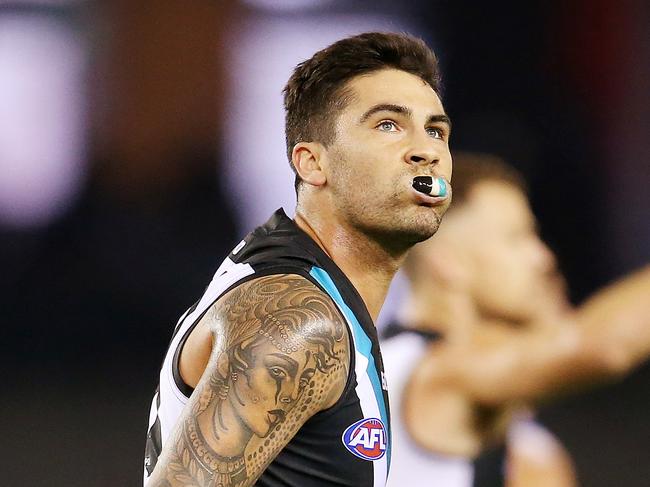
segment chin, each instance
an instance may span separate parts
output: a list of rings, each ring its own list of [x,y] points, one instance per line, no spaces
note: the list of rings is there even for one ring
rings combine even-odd
[[[502,313],[502,319],[510,324],[525,327],[534,323],[535,321],[533,314],[527,310],[520,310],[518,313],[516,309],[509,309],[508,312]]]
[[[408,236],[410,241],[412,245],[425,241],[434,236],[438,229],[438,225],[434,228],[420,228],[412,229],[412,231],[408,232]]]
[[[408,248],[433,236],[438,229],[442,219],[439,210],[421,206],[412,211],[403,209],[389,208],[379,213],[375,213],[372,218],[355,218],[355,225],[366,234],[387,248],[392,248],[398,251]]]
[[[386,248],[393,248],[397,250],[401,250],[410,248],[415,245],[432,237],[438,229],[438,225],[402,225],[398,227],[393,226],[380,232],[376,232],[375,236],[378,241],[383,242]]]
[[[438,230],[440,226],[442,218],[435,210],[433,211],[430,210],[426,216],[417,216],[409,222],[405,222],[404,234],[409,235],[413,244],[413,245],[431,238]]]

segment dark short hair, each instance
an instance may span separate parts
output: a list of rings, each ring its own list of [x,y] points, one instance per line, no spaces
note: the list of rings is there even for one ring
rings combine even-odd
[[[466,202],[473,188],[479,183],[486,181],[492,181],[510,184],[528,195],[528,187],[522,174],[514,167],[501,158],[495,155],[476,152],[452,151],[453,173],[452,183],[453,195],[452,210]]]
[[[405,34],[372,32],[345,38],[316,53],[309,59],[297,65],[283,91],[286,116],[285,134],[289,161],[296,176],[295,185],[297,191],[300,179],[291,160],[293,148],[297,143],[304,141],[317,141],[327,146],[335,139],[335,117],[349,102],[351,93],[346,92],[346,84],[354,77],[388,68],[401,70],[416,75],[426,82],[440,97],[441,81],[437,58],[430,48],[421,39]]]

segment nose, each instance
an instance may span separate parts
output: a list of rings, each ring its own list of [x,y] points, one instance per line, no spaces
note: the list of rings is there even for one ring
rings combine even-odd
[[[428,157],[427,155],[419,154],[413,154],[409,156],[409,162],[413,163],[414,164],[426,164],[437,163],[439,159],[432,157]]]
[[[414,137],[412,141],[412,145],[405,155],[405,160],[408,164],[419,165],[423,165],[436,164],[440,162],[440,156],[439,152],[436,148],[434,142],[428,134],[424,133],[424,134]]]
[[[539,268],[545,272],[551,272],[555,270],[557,265],[555,254],[551,250],[540,238],[536,238],[535,241],[534,251],[535,253],[535,260]]]
[[[432,150],[423,149],[417,150],[414,149],[407,154],[406,161],[407,163],[417,165],[422,165],[437,164],[439,161],[439,156]]]
[[[287,405],[291,404],[297,400],[300,395],[300,390],[299,381],[288,381],[283,387],[279,398],[279,402],[283,404]]]

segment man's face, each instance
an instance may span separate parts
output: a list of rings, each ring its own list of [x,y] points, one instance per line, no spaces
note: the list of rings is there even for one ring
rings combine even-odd
[[[448,143],[450,127],[440,99],[430,86],[418,77],[400,70],[387,69],[353,78],[346,86],[355,95],[339,116],[336,125],[336,138],[325,151],[330,166],[327,182],[331,192],[333,207],[342,220],[361,232],[397,246],[410,245],[428,238],[435,233],[450,202],[450,197],[438,202],[417,192],[411,187],[414,176],[431,175],[451,180],[452,164]]]
[[[254,346],[252,355],[253,361],[245,372],[238,374],[237,380],[231,382],[235,393],[230,399],[233,407],[246,426],[258,437],[264,437],[269,434],[273,427],[284,420],[285,416],[295,405],[302,392],[309,383],[315,372],[315,360],[313,354],[307,349],[300,348],[294,352],[283,353],[268,341],[264,341]]]
[[[540,239],[536,229],[536,223],[525,195],[516,187],[502,182],[484,181],[473,187],[466,203],[459,210],[460,223],[465,227],[465,236],[459,244],[463,246],[467,255],[469,287],[478,309],[487,316],[518,322],[528,322],[544,316],[552,315],[553,307],[565,306],[562,282],[557,271],[554,255]]]

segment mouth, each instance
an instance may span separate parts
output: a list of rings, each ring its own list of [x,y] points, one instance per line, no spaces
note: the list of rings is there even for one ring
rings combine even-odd
[[[447,203],[449,199],[449,194],[442,196],[433,196],[427,195],[411,187],[411,190],[417,203],[421,206],[425,206],[432,207],[441,206]]]
[[[423,206],[436,206],[444,203],[450,198],[449,184],[445,178],[441,177],[419,175],[414,177],[411,184],[411,189],[415,195],[416,202]]]
[[[276,410],[271,410],[267,411],[267,417],[271,425],[274,425],[278,423],[283,422],[286,416],[286,412],[280,409],[274,409]]]

